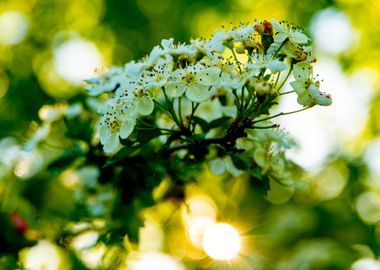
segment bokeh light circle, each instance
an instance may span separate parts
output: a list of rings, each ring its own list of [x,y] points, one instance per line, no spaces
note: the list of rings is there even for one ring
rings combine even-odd
[[[203,241],[203,248],[207,255],[216,260],[230,260],[237,256],[241,248],[241,240],[239,235],[236,229],[232,226],[228,224],[224,223],[217,223],[208,227],[204,234]]]

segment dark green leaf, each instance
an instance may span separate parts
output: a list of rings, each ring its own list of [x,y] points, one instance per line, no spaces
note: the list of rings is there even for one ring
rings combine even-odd
[[[270,178],[266,175],[261,174],[259,166],[254,168],[250,168],[249,172],[249,176],[251,187],[258,193],[262,195],[267,196],[268,193],[270,189],[269,179]]]
[[[222,116],[222,117],[212,120],[209,124],[209,129],[217,128],[227,124],[229,124],[229,122],[231,119],[230,117],[226,116]]]
[[[146,142],[144,143],[137,143],[132,146],[127,146],[118,151],[115,155],[109,158],[104,166],[105,167],[112,165],[128,157],[134,152],[144,145]]]
[[[271,74],[268,74],[263,77],[264,81],[267,81],[271,78]]]
[[[140,130],[137,129],[136,133],[136,137],[138,142],[146,142],[151,140],[163,134],[161,132],[159,129],[153,128],[152,129],[148,129]]]
[[[250,164],[250,162],[248,158],[238,155],[234,154],[231,156],[232,161],[236,168],[238,168],[240,170],[247,170],[249,168]]]
[[[57,174],[62,171],[68,167],[79,157],[83,156],[84,154],[83,149],[78,145],[76,145],[76,146],[70,149],[64,151],[60,158],[59,158],[53,162],[48,166],[48,170],[50,170],[54,173]]]
[[[195,116],[193,116],[192,120],[195,124],[199,125],[204,133],[207,133],[208,132],[210,128],[209,127],[209,123],[205,120],[202,118]]]

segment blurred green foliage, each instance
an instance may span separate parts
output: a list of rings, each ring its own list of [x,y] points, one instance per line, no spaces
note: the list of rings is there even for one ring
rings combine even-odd
[[[378,176],[367,163],[366,150],[379,135],[379,86],[380,4],[375,1],[350,0],[284,1],[215,0],[210,1],[164,0],[159,1],[139,0],[77,0],[5,0],[0,3],[0,15],[15,10],[24,16],[28,30],[19,42],[12,44],[0,43],[0,138],[13,137],[20,144],[27,142],[40,122],[37,111],[44,105],[64,101],[83,101],[83,86],[66,80],[56,69],[54,62],[54,51],[67,40],[77,37],[95,44],[102,56],[104,65],[122,65],[147,53],[165,37],[185,41],[198,36],[208,36],[221,25],[269,18],[284,19],[310,30],[309,26],[314,15],[327,8],[334,8],[348,15],[360,39],[355,45],[335,56],[326,55],[337,60],[346,74],[352,74],[359,69],[369,70],[374,81],[373,98],[369,104],[368,123],[358,137],[348,143],[347,149],[339,149],[326,160],[324,168],[313,174],[300,176],[292,198],[288,198],[285,190],[273,186],[267,198],[258,193],[259,189],[250,189],[247,180],[234,178],[219,182],[206,175],[201,176],[199,193],[206,194],[215,201],[219,208],[219,219],[230,221],[242,228],[245,239],[242,263],[236,269],[349,269],[353,262],[361,258],[378,258],[380,254],[380,206]],[[157,159],[154,167],[147,170],[153,174],[144,175],[144,169],[149,165],[150,152],[138,160],[131,158],[127,160],[135,170],[101,168],[100,174],[91,176],[100,184],[90,182],[75,185],[70,182],[92,172],[83,170],[77,175],[70,175],[70,169],[85,150],[62,139],[63,132],[72,138],[88,140],[92,128],[86,115],[71,119],[64,119],[72,129],[64,130],[63,123],[56,124],[56,137],[50,140],[53,146],[47,152],[52,162],[32,179],[22,180],[14,176],[0,175],[0,269],[17,269],[18,260],[24,256],[20,250],[35,245],[39,239],[51,239],[62,259],[70,262],[58,269],[88,269],[92,266],[82,258],[84,253],[70,246],[75,236],[87,231],[99,231],[96,247],[102,250],[107,246],[97,269],[121,269],[127,252],[134,249],[129,246],[139,237],[140,210],[155,204],[151,194],[168,167],[164,160]],[[186,258],[182,250],[191,249],[184,241],[171,241],[171,233],[183,237],[184,232],[178,231],[185,187],[175,183],[160,200],[161,205],[145,214],[164,224],[162,229],[167,235],[164,250],[183,259],[191,269],[224,269],[225,265],[211,264],[197,253]],[[100,149],[88,149],[93,158],[85,166],[103,166],[106,159],[99,154]],[[118,222],[104,224],[103,215]],[[83,229],[73,229],[75,222],[82,222]],[[54,148],[57,143],[66,150]],[[128,231],[130,239],[122,238]],[[282,195],[285,200],[276,202]],[[114,198],[108,194],[118,194]],[[267,199],[273,196],[273,201]]]

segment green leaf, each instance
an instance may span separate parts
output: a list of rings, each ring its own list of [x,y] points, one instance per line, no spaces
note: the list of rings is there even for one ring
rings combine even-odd
[[[268,74],[264,76],[263,79],[264,81],[268,81],[271,77],[271,74]]]
[[[269,177],[266,175],[261,174],[260,169],[259,167],[252,168],[254,169],[249,170],[249,175],[250,183],[253,189],[254,190],[258,193],[262,195],[267,196],[268,193],[270,189]]]
[[[248,158],[238,155],[234,154],[232,156],[231,154],[231,159],[235,167],[240,170],[244,170],[243,171],[248,169],[250,165],[250,162]]]
[[[217,128],[223,126],[227,124],[229,125],[229,123],[231,119],[231,117],[226,116],[222,116],[222,117],[215,119],[210,122],[208,126],[209,126],[209,129]]]
[[[135,144],[131,146],[127,146],[118,151],[116,154],[108,159],[105,164],[104,167],[107,167],[112,165],[128,157],[137,150],[145,144],[148,142],[143,142],[145,143],[135,143]]]
[[[48,170],[52,171],[54,174],[58,174],[62,171],[64,170],[72,164],[78,157],[82,157],[85,154],[82,148],[78,145],[76,145],[76,146],[70,149],[64,151],[60,158],[59,158],[53,162],[48,166]]]
[[[222,105],[222,106],[226,106],[227,104],[227,96],[225,95],[220,95],[222,96],[218,96],[218,98],[220,102]]]
[[[202,118],[195,116],[193,116],[192,120],[195,124],[199,125],[204,133],[207,133],[208,132],[210,128],[209,127],[209,123],[205,120]]]
[[[278,103],[276,100],[275,102],[276,96],[269,96],[268,94],[267,98],[262,106],[260,110],[260,114],[264,114],[268,115],[270,114],[269,111],[273,106],[278,104]]]
[[[159,129],[155,128],[151,128],[153,129],[136,130],[136,138],[138,142],[146,142],[151,140],[162,135],[162,133]]]

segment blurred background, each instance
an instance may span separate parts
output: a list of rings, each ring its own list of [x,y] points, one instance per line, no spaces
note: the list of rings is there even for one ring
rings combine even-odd
[[[181,241],[187,232],[173,227],[162,229],[162,221],[173,206],[159,208],[160,217],[148,212],[151,222],[145,224],[142,242],[148,252],[145,259],[165,268],[152,268],[140,258],[133,269],[145,270],[160,269],[185,269],[182,263],[173,259],[178,258],[190,269],[380,269],[380,262],[376,261],[380,254],[380,76],[380,2],[373,0],[318,0],[314,1],[189,0],[1,0],[0,6],[0,156],[11,139],[22,145],[40,123],[39,110],[43,105],[74,99],[84,93],[82,81],[94,75],[94,70],[106,66],[122,64],[145,55],[165,37],[185,42],[194,37],[209,37],[220,26],[266,19],[286,20],[304,28],[312,38],[318,60],[314,71],[323,79],[321,89],[332,94],[334,102],[329,108],[316,108],[277,120],[297,141],[299,147],[289,153],[289,157],[299,163],[309,172],[298,179],[295,188],[285,188],[272,183],[271,191],[265,196],[247,188],[247,183],[234,178],[222,184],[208,174],[200,175],[200,187],[189,187],[189,208],[194,207],[207,216],[232,224],[242,236],[241,259],[227,263],[221,263],[207,259],[197,240]],[[70,249],[58,241],[59,219],[69,216],[70,199],[71,186],[47,184],[40,179],[22,180],[22,188],[14,190],[15,206],[8,213],[12,212],[11,221],[2,216],[3,232],[0,238],[0,269],[16,269],[19,259],[30,269],[40,269],[38,259],[43,253],[53,261],[45,263],[45,269],[125,269],[119,265],[112,268],[109,261],[116,256],[123,261],[124,253],[110,245],[100,245],[99,234],[96,229],[102,220],[91,219],[92,228],[70,240]],[[294,107],[293,97],[282,101],[279,110],[286,111]],[[59,193],[62,200],[48,204],[48,201]],[[20,237],[19,230],[29,230],[31,235]],[[179,213],[183,222],[192,217]],[[35,241],[31,249],[26,239]],[[233,190],[233,194],[226,194],[226,190]],[[45,222],[36,222],[36,216]],[[16,171],[16,176],[24,175]]]

